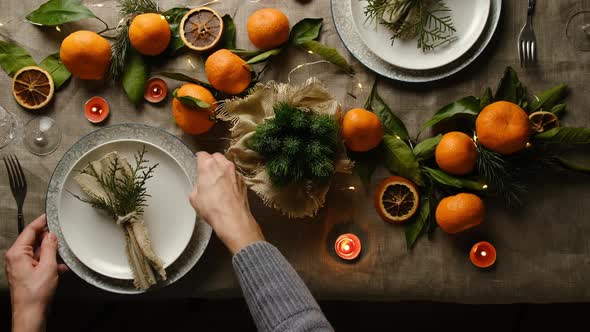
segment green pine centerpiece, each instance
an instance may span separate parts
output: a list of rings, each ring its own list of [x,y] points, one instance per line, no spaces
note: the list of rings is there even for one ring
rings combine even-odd
[[[257,127],[255,132],[248,142],[248,147],[257,152],[265,159],[267,172],[273,185],[279,187],[294,184],[301,184],[307,182],[319,182],[328,181],[335,171],[334,159],[338,141],[338,123],[332,116],[317,114],[307,110],[294,107],[287,103],[283,102],[275,104],[273,110],[275,114],[274,118],[268,119]]]

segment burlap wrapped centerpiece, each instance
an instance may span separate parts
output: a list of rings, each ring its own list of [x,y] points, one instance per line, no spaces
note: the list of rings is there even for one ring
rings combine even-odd
[[[249,95],[243,98],[237,98],[224,102],[220,108],[217,118],[234,123],[231,129],[231,145],[226,153],[226,157],[235,163],[237,169],[244,177],[246,183],[255,193],[259,195],[267,206],[271,207],[292,218],[297,218],[314,216],[323,205],[331,182],[323,183],[314,183],[310,181],[278,187],[273,186],[265,169],[265,160],[255,151],[249,148],[247,142],[255,132],[257,126],[266,120],[274,117],[273,106],[280,102],[287,102],[294,107],[319,114],[332,115],[339,123],[341,119],[341,108],[339,104],[329,93],[321,82],[314,78],[310,78],[304,84],[297,86],[272,81],[265,84],[258,84],[251,91]],[[348,173],[352,172],[353,164],[347,156],[344,144],[340,142],[334,155],[334,164],[335,172]]]

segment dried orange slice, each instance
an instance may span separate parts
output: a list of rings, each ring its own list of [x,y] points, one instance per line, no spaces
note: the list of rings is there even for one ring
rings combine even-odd
[[[180,26],[180,36],[185,45],[190,48],[197,51],[208,51],[215,47],[221,39],[223,32],[223,21],[217,12],[207,7],[199,7],[187,12],[181,21]]]
[[[52,100],[54,93],[54,83],[50,74],[45,70],[36,66],[27,66],[18,71],[13,77],[12,92],[18,104],[27,109],[36,110],[45,106]]]
[[[402,223],[410,219],[417,211],[419,204],[419,194],[416,185],[409,180],[399,176],[393,176],[387,178],[380,184],[375,193],[374,197],[376,210],[383,219],[385,221],[393,223]]]
[[[550,112],[544,111],[538,111],[529,115],[529,119],[531,123],[531,126],[533,130],[539,133],[561,126],[558,117],[554,114]]]

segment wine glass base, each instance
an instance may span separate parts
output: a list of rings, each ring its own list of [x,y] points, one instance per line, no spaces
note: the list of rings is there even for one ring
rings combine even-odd
[[[60,145],[62,137],[61,130],[54,120],[48,117],[43,116],[31,119],[25,126],[24,133],[22,141],[26,149],[33,154],[41,156],[48,155],[54,152]]]

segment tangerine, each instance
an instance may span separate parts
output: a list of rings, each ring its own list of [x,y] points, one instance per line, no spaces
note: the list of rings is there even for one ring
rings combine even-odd
[[[184,104],[174,97],[172,105],[173,116],[176,123],[185,133],[193,135],[198,135],[209,131],[215,123],[213,117],[215,113],[215,107],[216,100],[212,93],[207,89],[197,84],[188,83],[181,86],[176,92],[178,97],[182,97],[187,96],[199,99],[211,105],[209,108],[201,108]]]
[[[440,168],[447,173],[455,175],[464,175],[472,172],[476,164],[477,158],[477,148],[472,138],[461,132],[449,132],[442,137],[435,150],[435,158],[437,163]]]
[[[275,48],[285,43],[289,38],[290,31],[288,18],[284,13],[277,9],[273,8],[265,8],[257,11],[250,15],[247,22],[247,26],[248,36],[253,45],[260,49],[266,50]]]
[[[170,26],[165,17],[159,14],[153,13],[139,14],[135,17],[129,27],[129,39],[132,46],[140,53],[144,55],[154,56],[160,54],[166,50],[171,39],[171,31]]]
[[[66,37],[61,44],[60,53],[60,58],[65,67],[71,72],[74,77],[86,80],[100,80],[104,77],[109,67],[111,60],[111,48],[109,42],[104,38],[94,32],[82,30],[73,33]]]
[[[460,232],[476,226],[483,222],[485,211],[483,201],[476,195],[468,193],[461,193],[457,195],[446,197],[439,202],[435,214],[436,220],[441,229],[447,233],[452,234]]]
[[[347,112],[343,118],[342,127],[342,137],[347,148],[352,151],[361,152],[368,151],[378,146],[382,139],[384,132],[383,126],[378,116],[368,110],[359,108],[355,108]]]
[[[241,58],[227,49],[220,49],[209,56],[205,63],[205,71],[208,80],[214,88],[227,94],[236,95],[241,93],[250,85],[251,79],[251,71],[249,65]]]
[[[525,111],[519,106],[513,103],[505,101],[498,101],[485,107],[478,116],[476,120],[476,131],[478,140],[482,145],[491,150],[503,154],[511,154],[524,149],[530,137],[531,127],[529,119]]]

